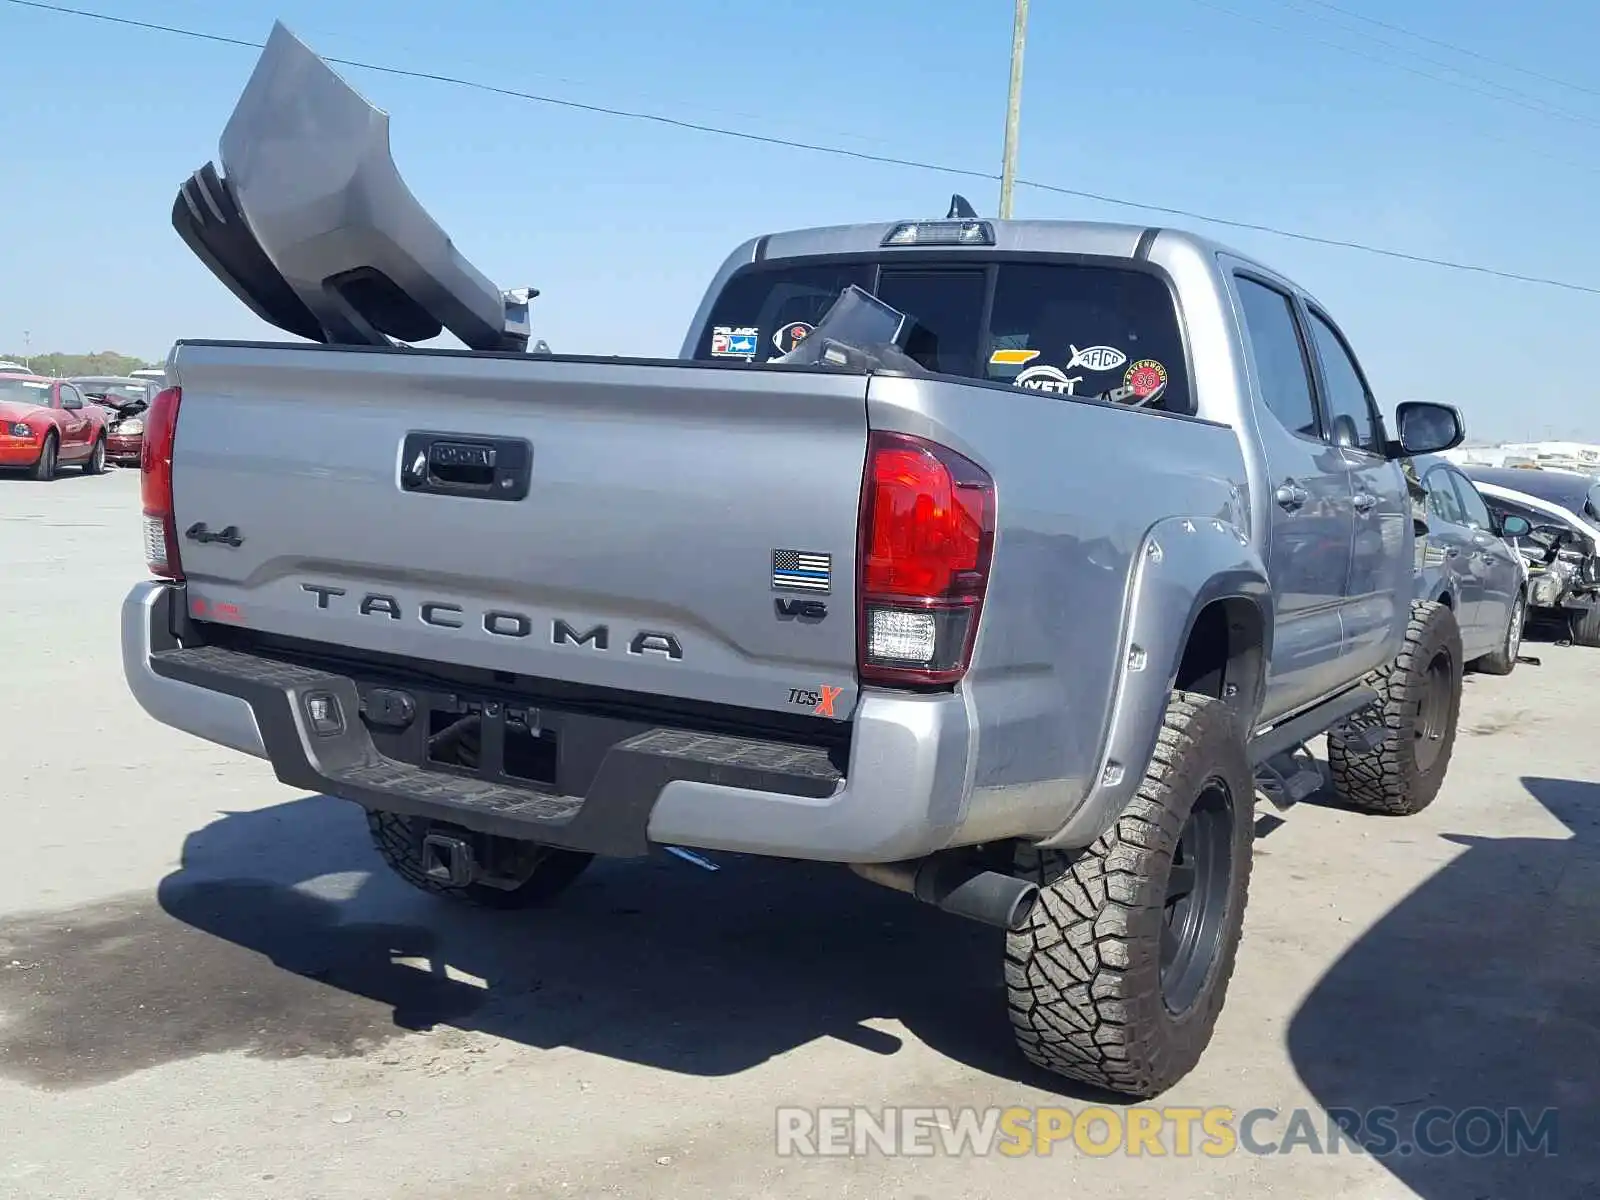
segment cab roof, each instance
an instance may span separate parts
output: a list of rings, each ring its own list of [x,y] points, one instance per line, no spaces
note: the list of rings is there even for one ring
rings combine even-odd
[[[939,249],[955,252],[1026,253],[1072,255],[1133,259],[1144,258],[1158,240],[1165,246],[1179,246],[1209,259],[1223,254],[1305,295],[1307,290],[1276,270],[1233,247],[1185,230],[1137,224],[1053,219],[1007,220],[952,215],[819,227],[769,233],[754,240],[749,261],[757,262],[798,258]],[[908,225],[929,226],[975,222],[986,227],[993,240],[966,244],[887,244],[894,231]]]

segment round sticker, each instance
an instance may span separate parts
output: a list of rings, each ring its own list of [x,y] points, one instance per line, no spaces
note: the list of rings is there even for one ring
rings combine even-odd
[[[1141,399],[1149,396],[1164,387],[1167,381],[1167,372],[1163,365],[1156,360],[1144,359],[1133,363],[1124,374],[1124,384],[1133,390],[1134,394]]]
[[[794,350],[813,330],[813,326],[805,322],[792,322],[781,327],[773,334],[773,342],[781,354],[786,354]]]

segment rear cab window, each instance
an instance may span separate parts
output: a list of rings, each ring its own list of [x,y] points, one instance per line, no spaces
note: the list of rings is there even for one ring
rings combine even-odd
[[[1056,394],[1126,401],[1141,399],[1158,412],[1194,413],[1184,342],[1173,292],[1162,278],[1141,267],[1030,260],[987,261],[963,254],[958,261],[931,261],[900,254],[881,259],[826,263],[792,261],[743,267],[718,295],[693,357],[703,361],[770,362],[807,336],[842,291],[853,283],[910,316],[914,322],[904,346],[910,357],[931,372]]]

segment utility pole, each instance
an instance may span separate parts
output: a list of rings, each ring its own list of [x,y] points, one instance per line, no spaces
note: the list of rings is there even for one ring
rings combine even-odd
[[[1023,63],[1029,0],[1015,0],[1015,12],[1000,194],[999,215],[1001,219],[1010,219],[1012,215],[1014,183],[1018,142]]]
[[[24,364],[27,369],[31,371],[31,332],[24,329]]]

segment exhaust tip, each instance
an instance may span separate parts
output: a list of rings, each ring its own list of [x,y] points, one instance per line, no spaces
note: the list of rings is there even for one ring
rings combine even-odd
[[[987,870],[965,855],[947,852],[908,862],[872,864],[850,864],[853,872],[874,883],[912,895],[921,902],[948,913],[1013,932],[1027,924],[1039,895],[1038,884],[1000,871]]]
[[[1027,925],[1039,897],[1039,889],[1036,884],[1027,883],[1017,893],[1009,911],[1006,915],[1005,928],[1009,931],[1018,931]]]

